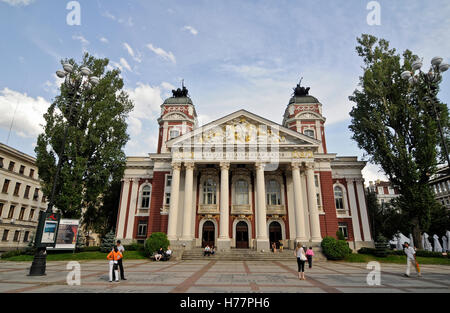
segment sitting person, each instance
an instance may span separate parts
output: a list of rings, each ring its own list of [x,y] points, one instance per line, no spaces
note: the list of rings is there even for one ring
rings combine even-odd
[[[155,261],[160,261],[163,256],[164,252],[161,246],[160,248],[154,255]]]
[[[272,252],[276,253],[277,249],[276,244],[274,241],[272,244]]]
[[[211,254],[211,247],[210,249],[209,245],[206,245],[205,249],[204,250],[204,256],[208,255],[209,257]]]
[[[165,252],[165,255],[168,257],[170,257],[172,253],[172,250],[170,249],[170,245]]]
[[[211,249],[211,253],[210,251],[211,255],[213,255],[215,254],[215,248],[214,245]]]

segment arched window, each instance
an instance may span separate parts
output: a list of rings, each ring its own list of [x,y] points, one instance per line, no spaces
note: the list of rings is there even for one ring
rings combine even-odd
[[[249,204],[248,184],[248,182],[244,180],[238,180],[235,184],[235,200],[237,205],[245,205]]]
[[[304,132],[305,135],[311,137],[311,138],[315,138],[315,134],[314,130],[310,129],[306,129]]]
[[[216,204],[217,197],[216,196],[216,184],[214,180],[210,178],[209,177],[203,184],[203,204]]]
[[[342,187],[336,186],[334,188],[334,193],[336,209],[339,210],[343,210],[345,209],[344,204],[344,200]]]
[[[142,190],[142,200],[141,205],[142,203],[142,208],[149,208],[150,204],[150,201],[151,187],[147,185],[148,186],[144,186]]]
[[[281,193],[280,184],[275,180],[269,180],[266,186],[266,190],[267,202],[268,205],[281,205]]]

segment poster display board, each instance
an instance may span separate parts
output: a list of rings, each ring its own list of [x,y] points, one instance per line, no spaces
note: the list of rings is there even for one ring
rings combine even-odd
[[[60,218],[60,214],[56,213],[40,211],[39,216],[39,220],[37,229],[36,234],[36,238],[35,243],[37,248],[51,248],[55,246],[56,242],[57,235],[59,227]]]
[[[71,219],[61,219],[60,221],[59,228],[57,234],[56,240],[56,244],[54,248],[56,250],[58,249],[63,250],[68,249],[66,250],[71,250],[75,249],[78,235],[80,221]]]

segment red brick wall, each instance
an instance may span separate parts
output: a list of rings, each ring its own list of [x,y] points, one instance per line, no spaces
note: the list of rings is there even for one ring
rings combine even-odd
[[[161,153],[162,144],[163,140],[163,127],[164,126],[160,125],[159,132],[158,144],[157,153]]]
[[[336,237],[336,233],[338,229],[338,222],[336,214],[333,185],[332,174],[331,172],[320,172],[320,178],[322,197],[323,205],[323,209],[326,215],[320,215],[320,221],[321,233],[322,237],[329,236]]]
[[[164,219],[165,217],[167,220],[167,216],[161,215],[159,210],[162,208],[164,199],[165,175],[171,172],[153,172],[153,181],[151,197],[150,211],[148,227],[148,237],[154,232],[158,232],[163,231]],[[167,221],[166,224],[167,229]]]

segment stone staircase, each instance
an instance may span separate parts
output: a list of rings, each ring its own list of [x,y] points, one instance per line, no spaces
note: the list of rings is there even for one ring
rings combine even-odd
[[[285,249],[281,252],[278,249],[276,253],[270,252],[261,252],[256,250],[250,249],[235,249],[233,248],[227,251],[217,251],[215,254],[208,257],[203,255],[203,248],[195,248],[190,250],[186,250],[182,253],[181,260],[212,260],[235,261],[296,261],[293,250]],[[314,254],[313,261],[326,261],[325,256],[321,253],[321,248],[313,248]]]

